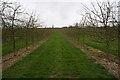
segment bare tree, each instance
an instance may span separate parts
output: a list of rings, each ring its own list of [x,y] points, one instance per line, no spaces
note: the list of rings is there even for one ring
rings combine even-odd
[[[82,38],[83,44],[85,42],[85,38],[84,40],[85,36],[85,29],[83,28],[87,27],[88,23],[86,15],[82,14],[82,18],[80,22],[81,30],[80,32],[82,33]]]
[[[77,40],[79,41],[79,24],[77,23],[75,23],[76,35]]]
[[[35,28],[38,26],[36,26],[37,20],[35,14],[33,15],[32,16],[31,20],[32,18],[31,23],[32,36],[31,39],[32,37],[32,42],[34,43],[35,32]]]
[[[90,9],[84,5],[83,5],[87,10],[89,13],[89,15],[87,17],[90,23],[95,26],[99,26],[97,25],[103,26],[103,27],[105,34],[105,38],[104,38],[106,45],[106,50],[109,51],[110,37],[109,33],[110,35],[109,29],[111,21],[113,23],[117,22],[116,21],[116,19],[114,14],[115,12],[113,10],[114,6],[113,8],[113,3],[108,2],[110,1],[99,3],[101,2],[96,1],[96,7],[95,4],[91,3],[92,4],[93,10]],[[109,58],[109,54],[107,54],[108,59]]]
[[[120,42],[120,0],[118,3],[118,42]],[[118,49],[119,49],[118,53],[120,53],[120,43],[118,43]],[[119,78],[120,80],[120,70],[118,70]],[[120,56],[120,54],[118,54],[119,58]],[[119,64],[120,62],[120,58],[119,59]],[[120,67],[120,63],[118,66]]]
[[[7,35],[6,34],[7,30],[5,30],[9,27],[9,23],[6,21],[7,15],[6,17],[5,11],[11,3],[5,2],[1,2],[0,5],[0,22],[1,26],[4,30],[4,41],[6,41],[7,36],[6,38]]]
[[[27,14],[29,16],[28,18],[25,22],[25,24],[24,28],[25,32],[24,31],[25,35],[25,39],[26,49],[28,49],[28,38],[29,34],[28,33],[31,23],[32,18],[32,14],[31,13],[30,17],[29,14]]]
[[[16,50],[21,48],[25,46],[26,48],[27,49],[28,49],[28,45],[32,43],[30,42],[31,40],[33,44],[36,41],[34,40],[38,41],[38,38],[39,40],[42,35],[42,39],[47,33],[45,32],[48,32],[44,29],[40,29],[37,27],[42,27],[42,24],[45,22],[41,22],[38,18],[39,18],[39,14],[37,17],[37,15],[33,13],[29,14],[30,13],[25,13],[24,9],[22,7],[19,3],[11,2],[13,3],[4,2],[0,2],[0,25],[2,25],[3,38],[1,39],[5,39],[3,40],[7,45],[11,45],[12,46],[10,50],[7,52],[5,53],[13,52],[17,51]],[[8,41],[9,42],[5,41],[5,40],[6,38]],[[25,41],[25,45],[23,44]],[[20,46],[17,45],[21,44],[20,45]],[[4,36],[6,35],[6,37]],[[5,33],[6,31],[6,34]],[[18,43],[19,42],[21,43]]]
[[[1,16],[2,14],[2,22],[3,28],[7,27],[8,28],[11,30],[12,36],[13,52],[14,51],[16,50],[16,42],[15,37],[16,39],[15,34],[15,28],[19,26],[17,25],[21,22],[20,18],[19,18],[22,13],[23,13],[21,5],[17,3],[9,3],[3,2],[2,5]]]

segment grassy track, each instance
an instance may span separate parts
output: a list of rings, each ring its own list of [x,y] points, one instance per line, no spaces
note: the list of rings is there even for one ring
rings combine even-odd
[[[20,77],[24,78],[28,77],[27,78],[33,77],[34,78],[45,77],[43,78],[49,77],[53,78],[62,77],[67,77],[72,78],[76,77],[83,78],[115,78],[110,74],[101,66],[97,64],[95,64],[94,60],[92,60],[88,59],[86,55],[80,51],[81,50],[75,47],[64,38],[60,33],[56,31],[52,37],[45,43],[36,50],[31,54],[27,57],[23,59],[11,67],[7,69],[3,72],[3,78],[10,78],[8,77],[20,78]]]

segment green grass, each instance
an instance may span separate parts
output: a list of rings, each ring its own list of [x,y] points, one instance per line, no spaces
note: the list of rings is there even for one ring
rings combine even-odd
[[[12,52],[13,52],[13,50],[12,43],[6,43],[8,44],[3,44],[2,47],[2,56],[4,56]],[[20,41],[16,41],[16,51],[22,48],[26,47],[26,45],[25,40],[18,40]],[[32,40],[28,40],[28,46],[32,44],[33,44]],[[38,40],[34,41],[34,42],[38,42],[36,41]],[[41,39],[40,37],[39,40]]]
[[[9,44],[2,45],[2,56],[6,56],[5,55],[10,53],[14,51],[13,50],[12,44],[8,43]],[[21,40],[22,41],[17,41],[16,44],[16,50],[20,50],[18,49],[22,48],[26,46],[25,43],[26,45],[25,41]],[[31,40],[30,42],[29,40],[28,45],[32,44]]]
[[[106,46],[105,43],[96,41],[86,37],[85,36],[84,41],[83,43],[83,39],[80,35],[79,37],[79,41],[82,43],[95,48],[108,53],[113,54],[113,55],[118,56],[118,44],[114,43],[110,43],[110,47],[109,50],[106,50]]]
[[[55,32],[51,38],[45,43],[37,49],[31,54],[29,55],[25,58],[15,64],[11,67],[3,71],[3,78],[38,78],[47,78],[51,77],[58,78],[65,78],[67,77],[72,78],[76,77],[83,78],[114,78],[114,76],[113,76],[104,69],[101,65],[95,64],[94,60],[90,59],[88,59],[86,55],[79,49],[74,46],[64,38],[62,34],[58,32]]]

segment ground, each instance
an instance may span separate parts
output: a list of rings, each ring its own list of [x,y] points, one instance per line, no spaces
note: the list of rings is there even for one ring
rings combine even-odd
[[[16,78],[51,78],[86,78],[114,78],[114,76],[112,74],[108,73],[108,71],[100,65],[95,63],[96,62],[92,59],[89,59],[86,55],[86,54],[82,52],[79,48],[77,48],[72,44],[65,38],[64,37],[60,32],[56,31],[50,39],[41,46],[36,49],[36,50],[26,57],[15,64],[9,68],[3,71],[3,78],[11,78],[9,77]]]

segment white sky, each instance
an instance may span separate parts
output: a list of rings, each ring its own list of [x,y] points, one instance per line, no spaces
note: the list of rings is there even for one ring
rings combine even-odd
[[[19,1],[23,6],[26,10],[26,12],[36,12],[34,13],[41,15],[39,16],[41,21],[45,21],[45,25],[49,27],[51,27],[53,25],[56,27],[61,27],[70,25],[76,23],[74,22],[79,22],[81,18],[81,13],[85,12],[84,11],[84,9],[82,5],[80,4],[82,3],[88,6],[88,7],[90,6],[90,2],[95,2],[96,0],[8,0],[14,2],[18,2]],[[104,0],[97,0],[100,1],[102,2]],[[112,1],[116,1],[114,0],[109,0]],[[5,0],[7,1],[9,1],[7,0]]]

